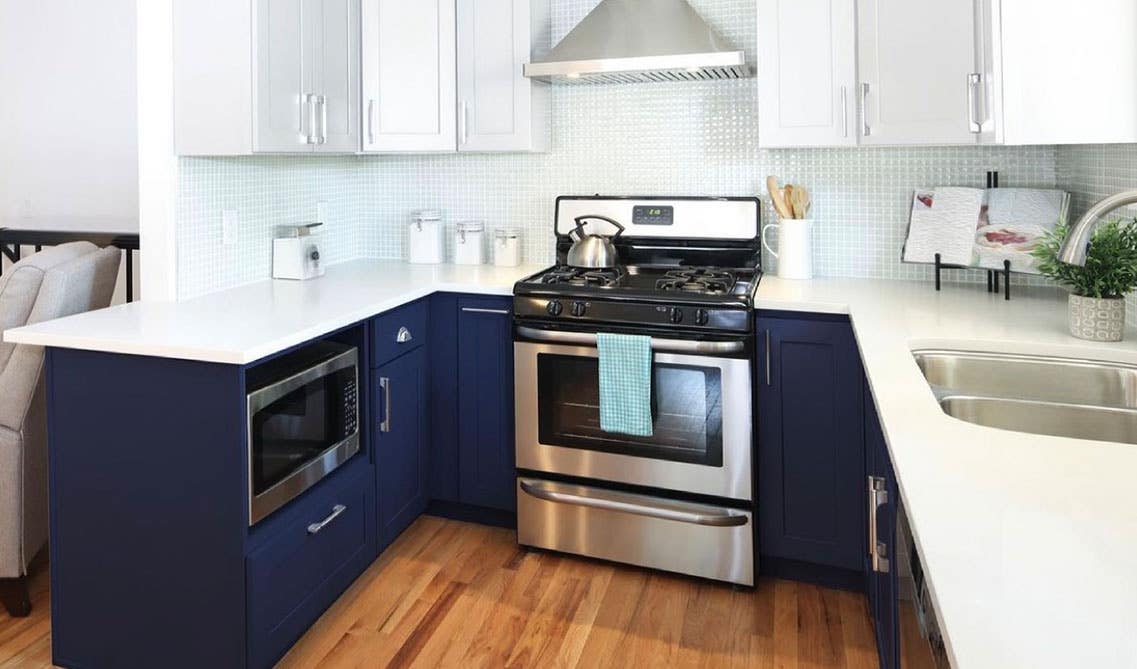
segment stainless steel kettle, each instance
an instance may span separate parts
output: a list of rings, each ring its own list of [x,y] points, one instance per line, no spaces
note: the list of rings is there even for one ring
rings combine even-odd
[[[575,234],[576,240],[568,251],[567,258],[568,264],[573,267],[594,269],[615,267],[618,263],[618,254],[613,241],[623,233],[625,229],[620,223],[607,217],[595,215],[588,215],[575,218],[575,228],[570,233],[570,237]],[[617,233],[610,237],[598,234],[586,234],[584,230],[585,220],[602,220],[617,228]]]

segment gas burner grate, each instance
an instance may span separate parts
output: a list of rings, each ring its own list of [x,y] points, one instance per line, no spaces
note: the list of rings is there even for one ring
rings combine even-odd
[[[582,287],[612,287],[618,284],[625,274],[619,268],[603,269],[589,269],[569,267],[557,267],[542,275],[539,279],[540,283],[548,285],[566,285]]]
[[[661,279],[656,281],[656,289],[662,291],[677,291],[716,295],[729,293],[735,287],[736,279],[733,273],[727,271],[697,268],[668,271]]]

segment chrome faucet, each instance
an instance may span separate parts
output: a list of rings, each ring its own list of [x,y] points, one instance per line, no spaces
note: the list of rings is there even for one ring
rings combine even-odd
[[[1106,198],[1094,205],[1071,227],[1058,255],[1059,260],[1067,264],[1079,266],[1085,266],[1087,252],[1087,248],[1098,220],[1103,216],[1121,207],[1130,205],[1137,204],[1137,190],[1130,190]]]

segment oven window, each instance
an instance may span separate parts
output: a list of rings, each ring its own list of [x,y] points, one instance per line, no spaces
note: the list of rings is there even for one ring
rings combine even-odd
[[[346,405],[355,397],[344,397],[347,392],[354,396],[355,368],[348,368],[326,375],[281,397],[251,416],[251,456],[253,495],[259,495],[317,458],[326,450],[334,446],[354,432],[354,421],[347,416]]]
[[[540,354],[537,359],[538,385],[539,438],[542,444],[584,449],[718,467],[723,465],[722,442],[722,380],[719,368],[655,363],[653,367],[652,398],[653,437],[638,437],[606,432],[600,428],[599,405],[599,363],[597,358],[546,354]]]

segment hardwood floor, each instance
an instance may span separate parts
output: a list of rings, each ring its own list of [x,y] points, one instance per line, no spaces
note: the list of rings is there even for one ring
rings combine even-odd
[[[655,572],[518,548],[512,531],[428,517],[419,518],[318,621],[281,662],[278,669],[406,667],[618,667],[876,668],[876,651],[865,596],[786,581],[764,580],[752,591]],[[0,669],[50,667],[50,624],[46,569],[40,568],[32,578],[33,615],[15,621],[0,612]]]

